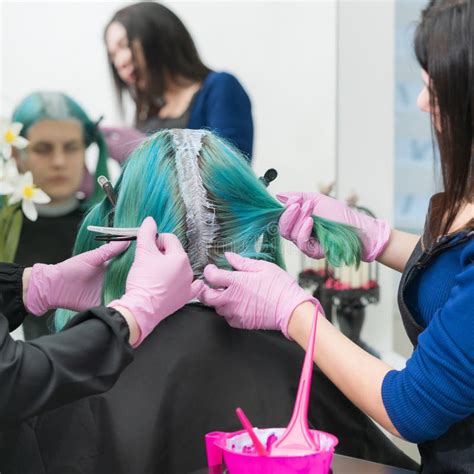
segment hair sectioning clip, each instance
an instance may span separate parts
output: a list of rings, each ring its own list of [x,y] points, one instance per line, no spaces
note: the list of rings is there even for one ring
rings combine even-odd
[[[97,180],[100,186],[101,186],[112,205],[113,208],[115,208],[117,201],[117,197],[115,192],[111,183],[106,177],[102,175],[103,176],[99,176]]]
[[[259,178],[259,180],[266,186],[264,187],[268,187],[270,183],[276,179],[278,175],[278,173],[275,168],[270,168],[265,172],[264,176]]]
[[[97,181],[102,188],[105,194],[109,200],[111,204],[112,208],[108,216],[108,226],[113,228],[113,223],[114,219],[115,209],[117,201],[117,197],[112,185],[108,179],[103,175],[98,177]]]

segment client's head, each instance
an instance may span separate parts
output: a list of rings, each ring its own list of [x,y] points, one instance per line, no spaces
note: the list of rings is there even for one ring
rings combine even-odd
[[[209,131],[197,130],[163,130],[145,140],[130,156],[116,186],[117,202],[114,210],[109,200],[105,199],[91,210],[84,220],[76,241],[75,253],[80,253],[98,246],[93,234],[86,229],[88,225],[107,226],[113,216],[113,227],[138,227],[147,216],[152,216],[157,223],[159,232],[176,234],[187,252],[196,277],[201,277],[204,267],[210,262],[222,267],[227,265],[223,252],[232,251],[248,257],[268,260],[283,267],[278,228],[278,220],[285,209],[269,192],[250,167],[244,156],[227,142]],[[345,226],[315,217],[314,231],[333,264],[354,263],[359,257],[360,243],[354,230]],[[103,290],[103,301],[107,303],[123,295],[127,275],[133,261],[135,245],[133,243],[122,255],[112,260],[108,267]],[[61,327],[64,322],[64,312],[59,312],[56,323]]]
[[[97,143],[99,150],[99,154],[96,170],[96,176],[107,174],[107,149],[104,138],[97,128],[97,123],[92,121],[78,103],[66,95],[60,92],[35,92],[24,98],[13,112],[12,120],[23,124],[21,134],[30,141],[27,149],[19,153],[17,161],[20,172],[31,171],[36,185],[43,189],[50,196],[52,204],[57,204],[72,198],[80,188],[85,175],[85,151],[93,143]],[[97,185],[89,201],[90,205],[103,197],[101,190]]]

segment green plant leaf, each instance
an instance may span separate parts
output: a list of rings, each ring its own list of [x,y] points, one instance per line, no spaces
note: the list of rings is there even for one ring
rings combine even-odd
[[[0,210],[0,260],[6,262],[13,262],[15,257],[19,241],[23,220],[23,215],[20,206],[6,206]]]

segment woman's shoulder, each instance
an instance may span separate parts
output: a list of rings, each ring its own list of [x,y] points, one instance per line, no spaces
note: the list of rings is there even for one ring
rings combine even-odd
[[[204,80],[202,89],[222,89],[220,88],[229,89],[242,89],[242,86],[236,76],[230,73],[223,71],[211,71]]]
[[[450,299],[458,300],[462,299],[469,302],[469,306],[474,310],[474,305],[472,305],[472,292],[474,288],[474,232],[466,232],[464,237],[468,237],[460,243],[460,247],[453,254],[457,260],[456,265],[458,270],[454,276],[454,280],[450,295]]]

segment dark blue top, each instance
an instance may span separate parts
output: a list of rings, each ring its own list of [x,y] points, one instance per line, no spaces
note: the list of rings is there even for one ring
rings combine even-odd
[[[411,311],[418,323],[425,329],[418,338],[418,344],[412,356],[407,362],[406,368],[400,371],[389,371],[382,384],[382,396],[385,407],[392,422],[402,436],[410,441],[419,443],[439,437],[448,430],[450,426],[474,413],[474,240],[470,239],[439,254],[409,287],[407,301]]]
[[[214,131],[218,134],[232,143],[251,160],[253,145],[253,124],[250,99],[242,86],[234,76],[225,72],[210,72],[204,81],[201,88],[194,96],[190,114],[188,128],[195,129],[205,128]]]

